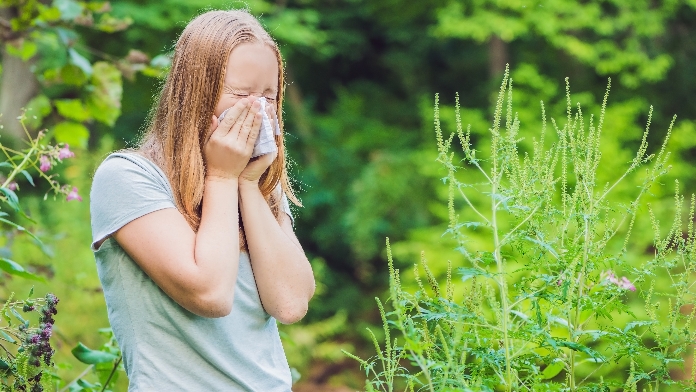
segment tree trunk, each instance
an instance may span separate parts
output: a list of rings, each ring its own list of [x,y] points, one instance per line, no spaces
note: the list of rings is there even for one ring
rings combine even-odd
[[[11,139],[17,139],[25,138],[25,134],[17,118],[22,113],[22,109],[39,92],[39,85],[37,79],[30,69],[31,61],[25,62],[19,58],[6,53],[5,48],[5,41],[0,41],[2,48],[0,52],[2,59],[2,73],[0,83],[0,125],[3,127],[0,130],[0,135],[7,136]],[[0,10],[0,17],[5,20],[9,20],[13,17],[14,11],[13,9],[4,8]],[[12,144],[12,140],[8,141]]]
[[[493,79],[499,79],[504,72],[505,68],[509,61],[508,54],[508,48],[507,43],[503,41],[500,37],[493,35],[488,42],[489,62],[489,76]]]

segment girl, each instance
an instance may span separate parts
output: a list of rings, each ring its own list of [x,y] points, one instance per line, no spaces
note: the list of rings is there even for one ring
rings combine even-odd
[[[91,192],[93,250],[104,291],[110,323],[121,348],[132,391],[290,391],[291,377],[275,322],[292,323],[302,319],[315,289],[311,267],[294,233],[287,198],[298,204],[287,178],[282,133],[283,66],[278,46],[252,15],[242,11],[210,11],[190,21],[177,42],[171,70],[154,107],[145,136],[138,150],[110,154],[96,171]],[[276,137],[277,152],[249,160],[262,120],[260,97],[265,98],[267,116],[282,130]],[[217,119],[228,108],[223,120]]]

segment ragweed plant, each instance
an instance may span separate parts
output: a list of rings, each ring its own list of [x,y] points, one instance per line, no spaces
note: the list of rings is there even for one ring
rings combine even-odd
[[[630,239],[645,195],[669,169],[666,146],[675,118],[670,125],[661,147],[649,155],[647,140],[652,110],[638,150],[626,169],[610,182],[598,182],[602,159],[601,144],[609,86],[598,117],[584,115],[580,106],[573,107],[566,79],[567,112],[563,126],[552,120],[548,128],[543,103],[541,132],[530,143],[522,144],[518,116],[513,112],[512,81],[506,72],[497,99],[490,133],[490,150],[484,160],[472,145],[470,129],[463,128],[457,98],[455,131],[446,136],[441,130],[437,95],[435,106],[435,132],[439,160],[447,172],[449,224],[446,231],[467,263],[459,267],[449,264],[444,285],[440,285],[423,254],[414,271],[419,289],[411,293],[402,288],[400,271],[394,268],[390,246],[387,240],[391,308],[389,312],[377,298],[384,329],[384,344],[372,335],[377,355],[367,361],[348,353],[359,362],[368,374],[367,391],[421,390],[430,391],[522,391],[696,390],[692,381],[674,380],[672,374],[690,355],[696,336],[692,323],[695,311],[692,273],[696,271],[696,234],[693,223],[696,200],[692,195],[687,228],[682,227],[682,199],[677,186],[674,223],[665,237],[652,209],[647,205],[654,232],[653,255],[636,252]],[[622,184],[629,179],[638,186],[629,199]],[[631,277],[617,276],[618,270]],[[459,143],[460,153],[452,148]]]

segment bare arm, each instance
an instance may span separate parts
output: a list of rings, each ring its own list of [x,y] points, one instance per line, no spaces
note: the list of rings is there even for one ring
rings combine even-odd
[[[206,317],[223,317],[231,311],[239,261],[238,218],[238,193],[239,175],[248,162],[261,121],[258,102],[250,107],[249,101],[241,100],[219,126],[215,117],[211,126],[214,130],[205,146],[205,157],[207,169],[202,206],[201,222],[197,232],[192,230],[182,215],[176,209],[166,209],[150,213],[125,225],[113,235],[117,242],[163,291],[184,308],[198,315]]]
[[[241,211],[251,263],[262,304],[267,312],[281,322],[287,324],[297,322],[306,314],[309,301],[314,294],[315,284],[312,269],[293,231],[289,216],[284,213],[279,224],[259,190],[258,184],[240,179],[239,187]]]
[[[258,186],[260,176],[276,158],[276,153],[264,155],[249,163],[239,178],[239,192],[241,213],[252,267],[260,297],[265,310],[282,323],[288,324],[298,321],[307,313],[309,299],[314,295],[315,283],[311,266],[301,246],[294,233],[289,216],[283,213],[279,223],[272,213]],[[272,105],[267,105],[269,118],[275,118],[275,112]]]
[[[197,233],[193,231],[184,218],[176,209],[165,209],[148,214],[125,225],[113,235],[116,241],[164,292],[187,310],[204,317],[221,317],[230,313],[239,260],[238,212],[236,192],[237,180],[222,181],[208,179],[205,186],[201,224]]]

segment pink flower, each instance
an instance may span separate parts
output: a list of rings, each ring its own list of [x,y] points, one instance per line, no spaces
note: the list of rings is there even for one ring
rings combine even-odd
[[[81,195],[80,197],[78,193],[78,188],[73,186],[72,190],[69,192],[66,198],[66,202],[67,201],[75,200],[82,201]]]
[[[632,291],[636,291],[636,287],[631,283],[631,281],[624,276],[624,277],[621,278],[621,282],[618,285],[623,288]]]
[[[629,279],[624,276],[619,280],[613,272],[612,270],[602,272],[603,280],[607,281],[612,284],[619,286],[620,288],[632,291],[636,291],[636,288]]]
[[[40,170],[43,172],[45,172],[51,169],[51,164],[50,160],[47,156],[43,155],[42,155],[39,160],[40,162]]]
[[[75,154],[71,151],[69,149],[69,145],[66,143],[62,149],[59,152],[58,158],[62,160],[62,159],[71,158],[75,156]]]
[[[15,182],[13,181],[9,183],[7,187],[9,190],[13,191],[17,190],[18,186],[19,185]]]

